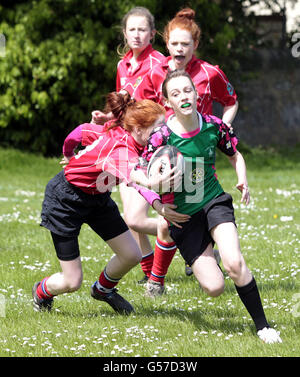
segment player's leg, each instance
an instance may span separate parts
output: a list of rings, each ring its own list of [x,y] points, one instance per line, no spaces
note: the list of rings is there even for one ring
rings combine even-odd
[[[274,329],[271,329],[267,321],[261,301],[260,295],[255,280],[247,266],[241,253],[240,248],[237,230],[235,224],[231,222],[226,222],[216,226],[210,231],[213,238],[218,245],[224,268],[235,284],[236,289],[239,296],[253,320],[255,324],[258,334],[262,340],[268,343],[281,342],[279,335]]]
[[[129,187],[124,184],[120,184],[120,192],[122,201],[125,220],[129,228],[134,231],[139,233],[157,236],[157,219],[148,216],[149,205],[145,199],[138,193],[136,189]]]
[[[129,314],[134,310],[131,304],[120,295],[117,292],[116,287],[122,277],[141,261],[142,256],[141,252],[130,231],[128,230],[118,236],[106,241],[115,254],[110,260],[100,275],[98,280],[91,286],[91,293],[92,297],[98,300],[107,302],[115,311],[121,314]]]
[[[146,296],[153,298],[160,295],[164,292],[165,288],[164,284],[164,280],[177,249],[177,247],[175,243],[172,239],[169,234],[169,226],[166,220],[161,216],[159,216],[158,223],[157,233],[158,233],[155,245],[154,259],[150,276],[148,281],[146,285]]]
[[[133,310],[132,305],[116,292],[116,286],[120,280],[129,270],[140,262],[142,257],[140,249],[129,230],[127,225],[121,216],[118,208],[115,202],[111,198],[100,208],[95,210],[88,219],[88,223],[93,230],[109,245],[115,254],[107,264],[97,280],[91,287],[91,293],[92,297],[98,300],[107,302],[116,312],[123,314],[130,314]]]
[[[34,309],[38,311],[45,310],[51,310],[54,296],[64,293],[74,292],[80,288],[82,281],[82,273],[81,260],[79,254],[78,237],[65,237],[52,233],[51,233],[56,252],[61,266],[61,272],[58,272],[48,277],[43,278],[40,282],[35,283],[33,290],[32,289]]]
[[[252,275],[247,266],[243,257],[241,253],[237,229],[234,223],[230,222],[226,222],[218,225],[211,230],[212,237],[217,244],[219,248],[220,255],[223,263],[224,268],[230,277],[234,282],[238,286],[243,286],[249,283],[252,279]]]
[[[191,267],[195,276],[203,290],[211,297],[216,297],[223,293],[224,289],[224,279],[223,274],[218,265],[214,256],[213,248],[210,242],[205,250],[194,262]]]
[[[111,248],[115,254],[108,263],[106,267],[107,274],[114,278],[121,278],[135,266],[140,262],[142,257],[141,252],[137,244],[131,234],[129,230],[110,240],[106,241]]]
[[[124,184],[120,184],[120,193],[123,205],[124,218],[142,252],[143,257],[141,263],[141,267],[145,277],[139,282],[146,282],[149,278],[153,262],[154,252],[147,234],[156,236],[157,232],[157,219],[148,217],[149,204],[146,201],[134,188],[129,187]]]
[[[219,268],[221,268],[220,265],[221,258],[220,257],[219,250],[217,249],[213,249],[213,251],[214,257],[216,261],[219,266]],[[185,272],[186,276],[191,276],[193,275],[193,271],[191,266],[189,264],[185,263]]]

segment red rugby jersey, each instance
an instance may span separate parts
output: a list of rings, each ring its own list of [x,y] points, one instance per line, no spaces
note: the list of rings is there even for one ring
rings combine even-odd
[[[137,162],[139,156],[142,152],[144,147],[137,143],[131,135],[121,127],[115,127],[108,131],[99,129],[99,125],[89,124],[82,124],[81,129],[82,138],[81,142],[86,148],[82,150],[76,155],[71,158],[64,171],[68,182],[78,187],[88,194],[97,194],[105,192],[117,185],[122,181],[129,183],[130,172]]]
[[[135,92],[137,88],[142,82],[146,74],[156,65],[163,61],[164,55],[156,50],[155,51],[150,43],[143,52],[137,58],[138,65],[133,71],[130,61],[133,55],[132,50],[129,51],[118,64],[117,71],[116,86],[116,90],[119,91],[123,89],[128,91],[132,97],[135,97]]]
[[[197,109],[201,114],[212,114],[212,107],[213,101],[218,102],[224,106],[230,106],[235,104],[237,97],[233,87],[224,73],[219,67],[210,64],[200,59],[197,59],[194,55],[186,67],[186,71],[191,77],[197,90],[199,97],[197,101],[198,104]],[[162,62],[154,67],[144,78],[135,91],[135,97],[137,100],[146,98],[154,101],[164,106],[162,91],[162,84],[166,76],[169,69],[170,69],[168,63],[171,59],[171,56],[164,58]],[[173,112],[171,108],[165,107],[167,111],[166,117],[169,117]]]

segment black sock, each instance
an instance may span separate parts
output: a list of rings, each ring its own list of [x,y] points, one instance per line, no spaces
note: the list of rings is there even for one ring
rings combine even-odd
[[[255,324],[257,332],[265,327],[270,327],[265,316],[260,297],[254,276],[251,281],[246,285],[242,287],[235,286],[239,296],[253,320]]]

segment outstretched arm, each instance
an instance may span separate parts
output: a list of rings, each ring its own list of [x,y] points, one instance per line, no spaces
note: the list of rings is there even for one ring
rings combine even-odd
[[[81,141],[82,139],[82,126],[84,125],[80,125],[74,129],[66,138],[63,145],[63,155],[69,158],[73,156],[74,155],[74,151],[75,149]]]
[[[236,187],[242,194],[241,202],[243,202],[244,201],[246,205],[248,205],[250,201],[250,194],[248,186],[245,161],[242,155],[239,151],[236,151],[234,155],[228,157],[231,164],[235,170],[237,175],[238,181]]]
[[[63,145],[63,156],[61,161],[60,162],[63,168],[66,167],[69,162],[70,158],[74,155],[74,151],[75,149],[80,143],[82,139],[82,125],[80,125],[72,131],[66,138]]]

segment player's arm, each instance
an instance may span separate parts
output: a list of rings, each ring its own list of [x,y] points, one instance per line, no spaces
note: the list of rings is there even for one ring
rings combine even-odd
[[[107,122],[113,119],[114,118],[112,112],[106,113],[103,112],[99,110],[96,110],[91,113],[92,117],[90,122],[91,124],[102,125]]]
[[[66,138],[63,145],[63,155],[70,158],[71,157],[74,155],[74,151],[77,146],[81,143],[82,137],[82,129],[83,125],[80,125],[74,129]]]
[[[241,202],[243,202],[244,201],[246,205],[248,205],[250,201],[250,193],[249,191],[247,178],[246,167],[245,161],[242,155],[239,151],[236,151],[233,156],[228,156],[228,158],[231,164],[235,170],[237,175],[238,181],[236,187],[242,194]]]
[[[234,105],[226,106],[223,108],[223,112],[222,121],[230,127],[235,117],[238,110],[239,104],[237,100],[236,103]]]
[[[182,226],[178,223],[183,223],[189,221],[190,217],[189,215],[176,212],[175,210],[177,206],[176,205],[167,203],[163,204],[159,200],[155,200],[152,205],[155,210],[162,216],[167,220],[177,227],[182,229]]]
[[[181,177],[181,172],[177,172],[174,176],[173,173],[176,168],[172,169],[169,174],[166,174],[163,178],[159,172],[160,168],[159,166],[156,175],[153,171],[153,176],[150,180],[141,168],[135,168],[131,170],[130,177],[131,181],[135,182],[139,185],[143,185],[149,189],[144,189],[139,186],[133,185],[138,191],[152,206],[157,212],[167,220],[177,227],[182,228],[179,224],[187,221],[191,218],[189,215],[179,213],[174,210],[178,207],[176,205],[168,203],[162,203],[159,195],[156,192],[159,192],[161,187],[171,187],[174,183],[174,178],[180,175]],[[150,196],[149,193],[153,193]],[[168,182],[166,185],[166,180]],[[152,190],[156,191],[155,193]],[[151,197],[151,201],[149,200]]]
[[[157,212],[167,220],[177,227],[182,228],[182,226],[178,223],[183,223],[188,221],[191,217],[188,215],[179,213],[174,210],[178,207],[176,205],[168,203],[162,203],[160,196],[156,193],[148,189],[142,187],[133,183],[129,181],[128,186],[134,187],[147,201]],[[147,177],[144,178],[147,180]]]
[[[212,96],[215,101],[219,102],[223,106],[223,110],[222,121],[230,127],[236,115],[239,105],[237,100],[237,96],[233,87],[230,83],[226,75],[218,66],[215,66],[209,70],[210,74],[211,83],[210,87],[212,92]]]
[[[248,186],[245,161],[242,155],[237,149],[238,140],[232,129],[227,127],[228,126],[221,121],[214,117],[210,118],[215,120],[215,124],[219,129],[219,140],[217,146],[223,153],[227,155],[231,164],[235,170],[237,175],[238,181],[236,186],[238,190],[242,192],[242,197],[241,201],[245,201],[246,205],[250,202],[250,195],[249,191]]]
[[[61,159],[60,164],[64,167],[67,165],[70,159],[74,154],[74,151],[79,144],[81,143],[82,137],[82,129],[83,125],[80,125],[74,129],[66,138],[64,142],[62,150],[63,154],[62,161]]]

